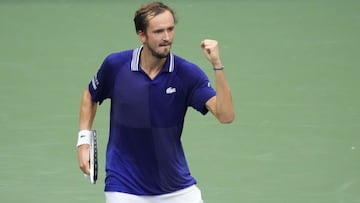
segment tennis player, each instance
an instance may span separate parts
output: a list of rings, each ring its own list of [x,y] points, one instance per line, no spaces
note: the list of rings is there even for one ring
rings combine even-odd
[[[135,13],[134,21],[137,35],[142,45],[134,49],[113,53],[106,57],[98,71],[83,93],[80,111],[80,128],[78,152],[79,165],[83,173],[89,174],[89,146],[87,142],[83,142],[86,137],[86,132],[91,130],[98,104],[102,103],[106,99],[111,99],[110,126],[109,137],[106,154],[106,166],[105,195],[107,203],[203,203],[200,190],[196,185],[196,180],[191,175],[184,153],[180,138],[182,133],[185,115],[188,107],[192,107],[204,115],[209,111],[222,123],[232,123],[234,115],[231,93],[224,72],[224,68],[220,58],[217,40],[204,39],[200,44],[205,56],[210,62],[214,71],[216,86],[213,90],[208,78],[198,66],[172,53],[171,48],[175,32],[176,18],[172,9],[160,2],[152,2],[144,5]]]

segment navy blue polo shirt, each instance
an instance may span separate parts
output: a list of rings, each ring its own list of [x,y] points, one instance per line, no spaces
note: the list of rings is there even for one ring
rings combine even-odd
[[[215,90],[210,86],[210,82],[205,74],[198,66],[183,59],[171,53],[167,58],[165,65],[154,79],[150,79],[140,66],[139,60],[142,47],[136,49],[110,54],[104,61],[97,73],[89,84],[89,89],[93,101],[101,103],[106,99],[111,99],[110,125],[110,132],[106,155],[106,168],[105,191],[114,191],[140,195],[158,195],[173,192],[187,187],[197,183],[191,175],[186,160],[181,142],[181,135],[183,128],[185,114],[189,105],[204,115],[208,112],[205,106],[206,102],[215,95]]]

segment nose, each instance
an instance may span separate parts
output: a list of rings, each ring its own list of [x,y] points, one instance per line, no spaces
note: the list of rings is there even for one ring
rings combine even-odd
[[[169,31],[165,31],[164,33],[163,40],[168,41],[170,39],[170,35]]]

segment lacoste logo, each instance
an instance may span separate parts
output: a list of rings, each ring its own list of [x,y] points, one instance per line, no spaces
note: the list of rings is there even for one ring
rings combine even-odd
[[[176,92],[176,88],[172,87],[168,87],[166,90],[166,94],[172,94]]]

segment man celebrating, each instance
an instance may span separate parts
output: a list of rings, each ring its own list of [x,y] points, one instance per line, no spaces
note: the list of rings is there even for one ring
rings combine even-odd
[[[89,144],[85,141],[89,136],[98,105],[106,99],[111,99],[110,126],[109,139],[106,154],[106,167],[105,194],[107,203],[203,203],[200,191],[196,185],[196,181],[191,175],[186,160],[181,142],[181,136],[186,112],[188,107],[192,107],[204,115],[209,111],[222,123],[231,123],[234,118],[234,114],[231,93],[226,80],[219,54],[218,42],[210,39],[203,40],[200,44],[205,56],[209,60],[213,67],[216,83],[215,91],[211,86],[208,78],[198,66],[172,53],[171,48],[175,32],[176,18],[172,9],[160,2],[152,2],[142,6],[135,14],[134,21],[137,35],[142,44],[139,48],[110,54],[103,62],[99,70],[83,93],[80,111],[80,128],[78,144],[78,157],[80,168],[85,174],[89,174]]]

